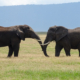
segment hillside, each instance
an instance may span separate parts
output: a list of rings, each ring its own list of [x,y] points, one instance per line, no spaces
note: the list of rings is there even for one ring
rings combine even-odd
[[[45,5],[27,5],[23,6],[25,5],[17,6],[10,6],[0,7],[0,26],[5,26],[6,28],[6,26],[21,25],[25,24],[29,25],[36,31],[47,31],[50,26],[56,25],[60,25],[64,26],[68,28],[72,28],[79,27],[80,25],[80,3],[68,3],[66,4],[61,4]]]

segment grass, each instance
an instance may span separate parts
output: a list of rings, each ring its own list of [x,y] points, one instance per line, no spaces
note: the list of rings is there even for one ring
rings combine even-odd
[[[7,76],[2,76],[5,77],[6,77],[6,79],[4,78],[1,79],[4,80],[2,79],[6,80],[8,77],[8,79],[13,80],[79,80],[80,79],[79,74],[80,76],[80,72],[79,71],[74,73],[75,72],[67,71],[69,72],[65,71],[66,72],[61,71],[57,71],[57,72],[53,70],[52,71],[48,70],[44,71],[33,71],[29,70],[25,71],[19,70],[10,70],[12,71],[8,71],[3,74],[6,75],[7,73]],[[70,74],[70,78],[69,76]],[[15,73],[17,74],[14,74]],[[15,76],[12,76],[13,75]],[[10,78],[10,76],[11,76],[11,77]]]
[[[0,80],[79,80],[80,78],[80,58],[77,56],[79,55],[78,50],[71,50],[71,57],[67,57],[65,54],[64,50],[61,51],[60,57],[56,57],[54,56],[55,50],[55,42],[51,42],[48,47],[47,50],[47,52],[50,57],[45,57],[42,51],[40,46],[36,40],[30,39],[26,39],[25,41],[21,41],[20,49],[19,53],[19,57],[17,58],[16,59],[13,55],[11,58],[7,58],[8,51],[8,47],[1,47],[0,50]],[[44,40],[46,36],[41,34],[42,35],[39,35],[42,41],[44,41]]]

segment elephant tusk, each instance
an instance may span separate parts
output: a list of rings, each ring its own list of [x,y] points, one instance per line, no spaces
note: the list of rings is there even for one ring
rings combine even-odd
[[[48,42],[44,44],[40,44],[42,45],[45,46],[43,45],[47,45],[51,42]]]

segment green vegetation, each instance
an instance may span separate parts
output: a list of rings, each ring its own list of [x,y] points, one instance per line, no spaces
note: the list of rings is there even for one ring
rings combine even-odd
[[[55,71],[53,70],[49,71],[51,70],[41,71],[33,71],[29,70],[25,71],[15,69],[8,71],[6,71],[3,76],[2,74],[0,78],[3,80],[8,80],[6,79],[10,80],[8,79],[13,80],[79,80],[80,78],[80,72],[79,71],[75,72],[71,71]]]
[[[80,58],[78,57],[79,55],[78,50],[71,50],[71,57],[67,57],[65,54],[64,50],[61,51],[60,57],[56,57],[54,56],[55,50],[55,42],[51,42],[48,47],[47,50],[47,52],[50,57],[45,57],[38,42],[36,40],[32,39],[26,39],[25,41],[21,41],[20,49],[19,53],[19,57],[17,58],[16,59],[13,55],[11,58],[7,58],[8,51],[8,47],[1,47],[0,50],[0,80],[80,80]],[[42,35],[39,35],[42,41],[44,41],[44,40],[46,36],[41,34]]]
[[[47,32],[36,32],[37,34],[42,35],[47,34]]]

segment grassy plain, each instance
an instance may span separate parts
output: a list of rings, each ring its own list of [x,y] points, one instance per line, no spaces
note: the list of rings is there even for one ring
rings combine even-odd
[[[36,40],[30,39],[26,39],[25,41],[21,41],[20,49],[19,53],[19,57],[17,58],[16,59],[13,55],[11,58],[7,58],[8,51],[8,47],[1,47],[0,50],[0,80],[80,80],[80,58],[77,56],[79,55],[77,50],[71,50],[71,57],[66,57],[64,50],[61,51],[60,57],[56,57],[54,56],[55,50],[55,42],[51,42],[47,48],[48,55],[51,57],[46,57],[44,56],[39,44],[38,43]],[[44,40],[46,36],[47,35],[41,35],[39,34],[40,37],[43,42]]]

